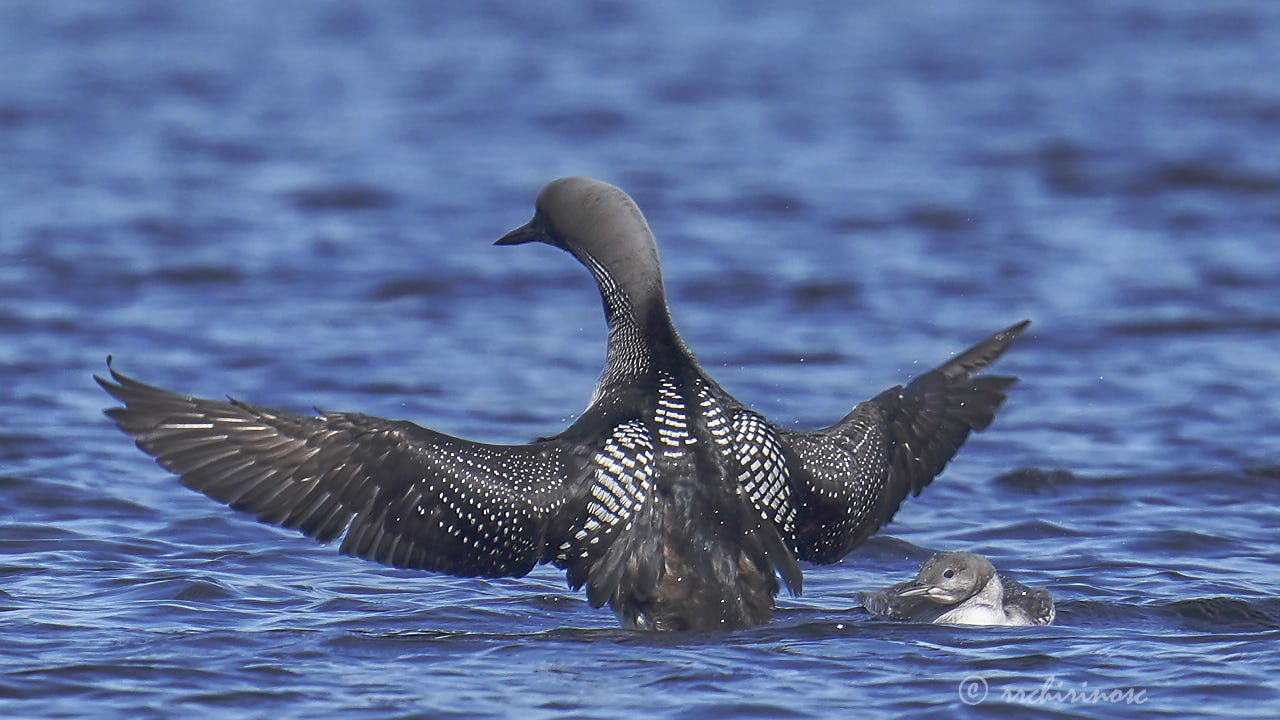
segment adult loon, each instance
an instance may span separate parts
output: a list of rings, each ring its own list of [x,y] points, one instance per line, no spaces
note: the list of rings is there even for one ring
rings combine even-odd
[[[897,584],[885,589],[860,595],[864,605],[871,613],[890,619],[925,623],[1018,626],[1051,624],[1055,617],[1055,607],[1051,596],[1046,590],[1028,587],[1006,576],[1000,576],[987,558],[971,552],[941,552],[925,561],[914,580]]]
[[[942,469],[972,431],[987,428],[1014,377],[972,377],[1003,353],[1027,321],[993,335],[928,373],[861,403],[831,427],[808,432],[784,431],[735,400],[704,372],[671,324],[654,238],[638,207],[621,189],[597,180],[579,177],[554,180],[540,192],[532,220],[497,240],[498,246],[540,241],[567,251],[588,268],[598,285],[608,325],[607,362],[586,411],[560,434],[521,445],[486,444],[453,437],[411,423],[330,411],[308,416],[241,403],[185,396],[134,381],[109,366],[111,380],[95,379],[122,404],[105,414],[186,486],[264,521],[328,542],[342,536],[341,552],[393,566],[468,576],[522,576],[542,562],[564,569],[571,588],[585,588],[592,606],[610,605],[624,627],[661,630],[743,627],[768,622],[781,579],[793,596],[802,590],[800,562],[835,563],[890,519],[908,492],[918,494]]]

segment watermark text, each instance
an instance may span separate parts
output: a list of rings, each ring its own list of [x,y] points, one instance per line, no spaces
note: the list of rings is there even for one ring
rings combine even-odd
[[[960,700],[967,705],[978,705],[991,698],[1000,702],[1030,705],[1069,704],[1109,704],[1142,705],[1148,701],[1147,690],[1143,688],[1109,688],[1089,687],[1088,681],[1082,681],[1078,684],[1068,683],[1051,674],[1039,686],[1007,686],[999,688],[998,694],[994,694],[986,678],[980,675],[969,675],[959,683],[958,692]]]

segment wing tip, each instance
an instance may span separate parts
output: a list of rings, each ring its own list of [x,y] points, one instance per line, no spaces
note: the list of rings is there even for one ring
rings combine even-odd
[[[968,378],[986,369],[1004,354],[1016,339],[1031,323],[1030,319],[1024,319],[985,338],[941,365],[935,370],[946,375],[949,379]]]
[[[140,382],[116,370],[113,364],[113,357],[109,355],[107,359],[107,365],[109,377],[104,377],[94,373],[93,378],[99,386],[116,400],[123,404],[123,407],[109,408],[103,411],[110,417],[114,418],[113,411],[124,412],[137,403],[145,401],[148,396],[158,397],[172,395],[169,391]]]
[[[114,399],[124,404],[124,406],[109,407],[103,410],[106,416],[119,423],[122,415],[126,412],[129,401],[126,386],[130,379],[116,371],[113,365],[113,356],[109,354],[106,359],[109,378],[105,378],[97,373],[92,375],[93,380]]]

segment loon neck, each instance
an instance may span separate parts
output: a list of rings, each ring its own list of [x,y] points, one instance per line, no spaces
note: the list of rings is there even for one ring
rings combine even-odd
[[[595,278],[601,295],[608,331],[606,364],[597,389],[597,396],[609,385],[624,384],[659,369],[668,369],[674,365],[694,362],[692,355],[674,327],[665,299],[660,275],[655,273],[650,277],[630,273],[628,283],[620,283],[604,267],[588,258],[582,260]]]
[[[943,623],[980,625],[1004,625],[1010,623],[1005,611],[1003,600],[1003,585],[997,576],[993,575],[989,581],[977,592],[965,600],[954,605],[947,611],[938,617],[934,622]]]

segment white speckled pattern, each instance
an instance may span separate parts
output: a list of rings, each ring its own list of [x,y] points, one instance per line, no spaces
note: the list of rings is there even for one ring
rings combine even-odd
[[[583,416],[558,436],[523,445],[490,445],[453,437],[409,423],[340,412],[310,417],[242,404],[182,396],[113,374],[102,386],[125,405],[107,413],[187,486],[260,519],[327,541],[342,536],[341,552],[399,567],[478,576],[520,576],[542,561],[562,566],[574,588],[585,585],[592,604],[610,603],[625,625],[659,629],[744,626],[768,620],[781,577],[792,593],[802,589],[798,560],[833,563],[891,518],[903,498],[930,482],[973,429],[987,426],[1012,378],[971,377],[1001,354],[1026,323],[997,334],[931,372],[858,405],[843,421],[821,431],[783,432],[736,401],[706,376],[670,322],[654,240],[640,211],[623,191],[599,181],[570,177],[543,188],[534,219],[498,242],[505,245],[539,240],[566,250],[589,269],[599,288],[610,330],[605,367]]]

